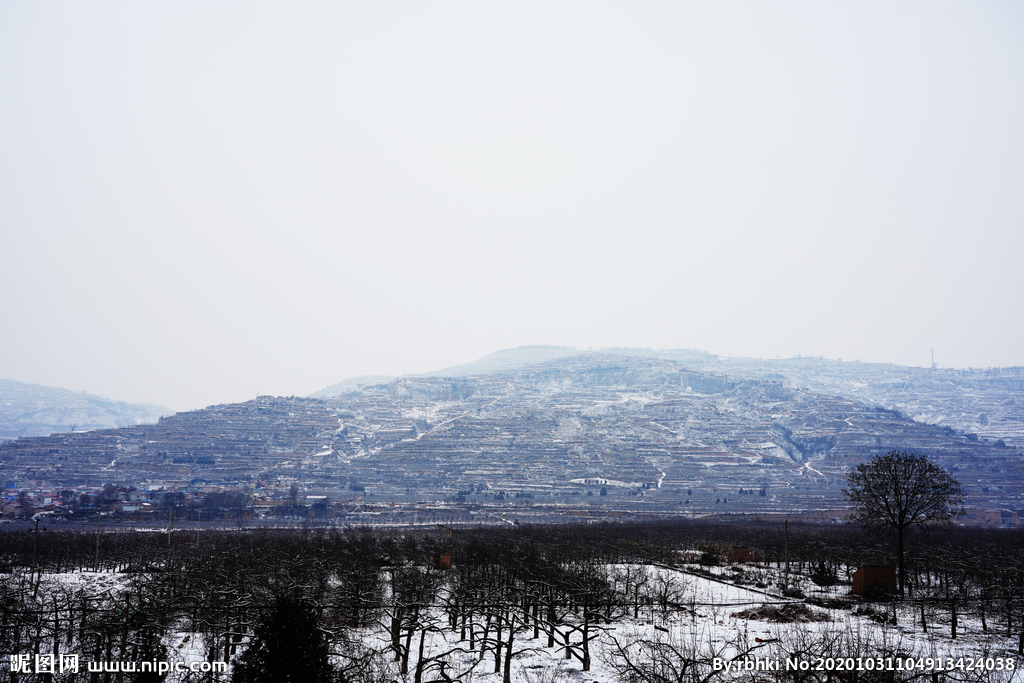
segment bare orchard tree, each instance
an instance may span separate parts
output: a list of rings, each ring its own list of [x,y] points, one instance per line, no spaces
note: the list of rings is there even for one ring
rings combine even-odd
[[[847,474],[848,487],[842,491],[853,508],[852,519],[870,528],[894,531],[897,537],[898,555],[899,593],[902,598],[905,590],[904,536],[909,527],[950,523],[952,518],[961,514],[964,495],[958,481],[926,457],[906,452],[892,451],[859,465]]]
[[[670,629],[659,630],[650,635],[635,630],[616,636],[610,636],[611,646],[602,653],[602,658],[622,683],[708,683],[724,679],[722,672],[714,666],[715,660],[729,660],[728,654],[737,643],[725,643],[712,632],[703,628],[693,629],[678,626]],[[735,648],[738,660],[748,649],[742,644]]]

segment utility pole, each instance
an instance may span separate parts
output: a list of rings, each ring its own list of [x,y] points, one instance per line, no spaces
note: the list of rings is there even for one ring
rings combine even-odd
[[[101,513],[98,509],[97,514],[97,524],[96,541],[96,545],[94,565],[94,572],[98,573],[99,544],[100,536]]]
[[[33,574],[36,570],[37,547],[38,539],[38,534],[39,526],[41,515],[37,513],[33,518],[35,522],[35,531],[33,547],[32,564],[32,568]]]
[[[788,557],[788,518],[784,522],[784,548],[785,570],[785,588],[788,588],[788,580],[790,567]]]
[[[38,573],[37,564],[37,550],[39,526],[41,519],[41,514],[37,513],[34,515],[35,527],[34,540],[33,545],[32,568],[33,574]],[[41,574],[36,580],[32,598],[34,599],[38,590],[39,582],[41,579]]]

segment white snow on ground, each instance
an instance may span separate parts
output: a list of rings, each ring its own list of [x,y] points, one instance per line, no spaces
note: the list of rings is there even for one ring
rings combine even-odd
[[[802,467],[823,477],[827,475],[825,475],[815,468],[810,465],[810,463],[805,463]],[[806,475],[806,472],[802,472],[803,475]]]
[[[583,484],[591,483],[594,485],[600,485],[616,487],[639,487],[641,482],[626,482],[618,480],[599,478],[601,477],[590,477],[588,478],[576,478],[569,480],[570,483]]]
[[[513,659],[511,680],[518,683],[549,681],[603,682],[619,680],[612,657],[616,647],[639,639],[672,644],[681,650],[718,656],[727,662],[742,655],[783,662],[802,643],[810,645],[822,639],[840,643],[839,656],[872,657],[894,647],[909,657],[1014,657],[1015,640],[981,632],[980,623],[962,619],[957,640],[949,638],[949,622],[933,624],[927,635],[922,633],[912,608],[897,608],[899,625],[883,624],[848,610],[808,606],[812,614],[822,615],[824,621],[781,623],[745,618],[737,613],[764,606],[807,605],[803,600],[788,598],[760,589],[735,585],[727,581],[736,575],[722,567],[713,571],[720,579],[694,575],[679,568],[652,567],[652,581],[671,583],[678,591],[676,607],[643,606],[637,618],[630,615],[609,626],[597,625],[602,634],[592,642],[591,669],[584,673],[579,659],[565,659],[562,647],[548,648],[544,631],[537,640],[532,639],[532,629],[515,637],[514,649],[522,652]],[[449,675],[469,672],[464,681],[499,683],[504,675],[496,671],[492,652],[478,652],[455,652],[450,657]],[[459,633],[448,630],[444,615],[438,609],[431,619],[442,628],[427,638],[423,655],[428,658],[469,644],[458,641]],[[836,599],[849,593],[848,585],[823,590],[806,580],[799,582],[813,598]],[[387,639],[380,632],[363,632],[362,641],[372,648],[387,649]],[[990,679],[1018,683],[1024,680],[1020,671]],[[722,671],[711,680],[725,681],[740,678],[742,674]],[[893,606],[875,605],[877,611],[889,614]],[[771,572],[748,568],[747,573],[768,576]],[[409,682],[414,676],[410,662]]]
[[[941,658],[1013,657],[1021,664],[1016,652],[1016,639],[993,633],[994,623],[985,634],[979,619],[961,616],[956,640],[950,637],[949,615],[938,609],[931,613],[928,633],[922,632],[917,606],[892,603],[855,603],[859,610],[808,605],[804,600],[784,597],[779,592],[782,576],[776,568],[741,565],[705,568],[690,563],[676,567],[646,566],[650,583],[657,593],[668,596],[664,604],[643,604],[634,619],[632,607],[610,625],[594,624],[599,635],[592,643],[592,665],[586,673],[578,659],[565,659],[563,648],[548,648],[544,631],[534,641],[531,628],[515,637],[511,680],[520,683],[571,681],[580,683],[616,681],[614,651],[653,643],[674,646],[678,651],[730,661],[741,655],[785,663],[787,656],[803,648],[814,653],[822,640],[837,643],[836,654],[843,657],[872,657],[895,648],[906,656]],[[433,608],[426,619],[439,627],[429,632],[424,644],[425,658],[450,651],[448,675],[464,674],[464,682],[501,682],[502,672],[494,673],[493,653],[468,652],[468,642],[458,640],[458,631],[452,632],[440,607]],[[44,603],[49,595],[82,590],[93,596],[113,596],[128,588],[129,574],[88,571],[43,575],[38,592]],[[200,635],[181,630],[164,639],[172,659],[180,661],[206,661],[206,651]],[[778,623],[745,617],[743,611],[766,607],[800,606],[824,620]],[[793,576],[790,585],[802,589],[811,600],[835,601],[849,596],[849,584],[820,588],[805,578]],[[355,634],[364,645],[384,653],[388,648],[387,636],[380,627]],[[995,673],[988,681],[1003,683],[1022,683],[1024,674],[1019,671]],[[609,576],[614,577],[638,565],[607,566]],[[741,675],[720,671],[711,681],[737,680]],[[415,653],[407,676],[394,674],[397,681],[413,681]],[[167,681],[185,680],[186,674],[171,674]],[[18,577],[0,574],[0,581],[14,580]],[[895,613],[897,623],[879,623],[883,618],[888,622]],[[736,580],[759,585],[737,585]],[[63,651],[75,652],[73,644]]]

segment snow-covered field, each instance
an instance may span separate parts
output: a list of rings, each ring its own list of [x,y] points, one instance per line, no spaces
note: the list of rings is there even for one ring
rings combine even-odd
[[[778,589],[761,589],[733,584],[737,572],[728,568],[648,567],[650,583],[670,597],[666,605],[644,604],[635,619],[630,612],[610,625],[600,626],[588,672],[576,658],[566,659],[564,647],[549,648],[544,633],[535,641],[526,634],[513,645],[523,651],[514,657],[510,679],[518,682],[651,680],[655,681],[776,680],[772,666],[795,671],[820,675],[805,680],[828,680],[828,674],[851,664],[863,672],[888,667],[897,671],[942,672],[949,681],[1024,681],[1015,639],[984,631],[978,619],[959,619],[957,639],[951,638],[949,621],[930,614],[928,633],[922,631],[917,607],[890,603],[851,603],[849,607],[820,607],[798,599],[783,597]],[[461,673],[465,681],[498,683],[504,679],[489,653],[458,653],[450,657],[453,673]],[[811,600],[825,603],[849,601],[850,585],[821,588],[799,576],[792,584],[804,590]],[[459,633],[442,630],[429,636],[423,654],[428,657],[460,647]],[[366,645],[383,649],[388,643],[380,634],[365,632]],[[780,622],[764,618],[765,611],[778,610],[795,621]],[[762,579],[778,578],[773,571],[747,569]],[[613,578],[628,566],[608,567]],[[749,660],[758,670],[739,669]],[[694,570],[713,575],[697,575]]]
[[[864,680],[885,680],[873,677],[880,668],[895,669],[895,680],[985,681],[989,683],[1024,682],[1016,637],[1007,637],[1005,626],[991,618],[984,625],[977,615],[959,616],[953,639],[951,614],[937,606],[923,608],[928,630],[922,629],[921,603],[867,602],[851,598],[849,584],[821,588],[802,576],[791,575],[790,588],[804,592],[806,599],[781,595],[782,574],[776,568],[745,565],[703,567],[693,562],[676,565],[604,565],[599,570],[620,597],[614,605],[595,605],[587,631],[591,639],[589,668],[581,660],[581,611],[569,609],[554,622],[555,642],[550,646],[547,632],[552,622],[540,624],[537,638],[529,614],[520,616],[511,641],[513,656],[508,663],[507,680],[521,682],[588,681],[708,681],[855,680],[831,675],[853,667]],[[442,578],[433,600],[417,619],[423,627],[413,631],[407,672],[401,673],[388,631],[386,607],[370,626],[348,631],[345,638],[332,643],[334,662],[342,666],[357,654],[379,653],[372,663],[377,677],[364,680],[499,682],[505,680],[508,630],[502,632],[502,647],[495,658],[493,631],[485,651],[484,624],[477,622],[473,648],[458,625],[453,630],[445,605],[450,583]],[[139,575],[84,572],[43,575],[32,599],[43,609],[72,593],[123,604]],[[169,660],[205,662],[211,647],[203,633],[190,630],[186,619],[162,638]],[[167,681],[230,680],[230,671],[219,675],[186,671],[168,672]],[[5,646],[0,680],[11,680],[6,656],[19,653]],[[0,582],[26,581],[24,573],[0,575]],[[75,653],[76,642],[61,642],[59,648],[62,653]],[[235,658],[243,653],[250,633],[238,646]],[[425,662],[417,679],[417,662]]]

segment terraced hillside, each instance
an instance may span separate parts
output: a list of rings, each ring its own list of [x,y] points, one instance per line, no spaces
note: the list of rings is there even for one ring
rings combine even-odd
[[[849,398],[793,388],[776,381],[744,379],[691,370],[674,361],[591,353],[493,374],[447,378],[424,377],[368,386],[328,399],[261,397],[252,401],[174,415],[152,425],[23,439],[0,446],[0,478],[61,486],[134,485],[185,485],[194,480],[235,483],[243,490],[265,489],[284,482],[357,504],[383,506],[437,504],[465,510],[510,509],[515,517],[620,515],[645,516],[750,513],[788,513],[839,508],[844,474],[851,465],[894,448],[927,453],[956,474],[967,489],[969,506],[1010,513],[1024,509],[1024,457],[1021,450],[940,425],[931,425]]]

